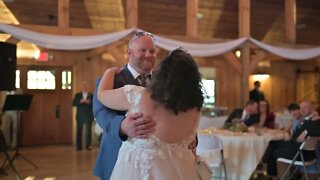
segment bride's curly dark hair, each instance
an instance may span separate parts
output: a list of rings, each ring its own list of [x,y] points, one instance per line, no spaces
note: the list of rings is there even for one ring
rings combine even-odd
[[[179,49],[174,49],[176,50],[171,51],[168,56],[164,58],[157,68],[157,69],[153,71],[152,80],[150,84],[149,89],[151,93],[151,98],[157,102],[161,104],[166,108],[173,111],[177,115],[180,111],[184,112],[190,109],[194,108],[201,109],[203,104],[203,98],[201,78],[198,68],[193,58],[190,54],[183,50]]]

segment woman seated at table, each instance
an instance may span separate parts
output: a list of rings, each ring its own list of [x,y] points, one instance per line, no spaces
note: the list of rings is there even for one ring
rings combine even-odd
[[[269,104],[267,100],[261,100],[259,103],[259,126],[268,128],[273,129],[274,129],[275,121],[275,117],[274,113],[270,112],[270,109]]]

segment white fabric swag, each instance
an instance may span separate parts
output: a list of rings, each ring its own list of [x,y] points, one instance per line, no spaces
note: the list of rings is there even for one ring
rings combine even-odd
[[[303,60],[315,58],[320,56],[320,48],[301,49],[281,48],[263,43],[252,38],[241,38],[239,39],[221,43],[191,43],[170,39],[155,35],[156,45],[168,51],[180,46],[188,50],[191,55],[199,57],[207,57],[220,55],[240,47],[244,43],[248,41],[269,52],[284,58],[295,60]],[[26,41],[48,49],[67,50],[82,50],[89,49],[111,44],[125,37],[136,30],[134,29],[130,29],[118,32],[97,35],[85,36],[71,36],[53,35],[35,32],[27,30],[14,26],[0,23],[0,30],[18,39]]]
[[[98,47],[110,44],[117,41],[130,34],[135,29],[130,29],[118,32],[98,35],[82,36],[74,36],[54,35],[35,32],[27,30],[10,25],[0,23],[0,30],[6,33],[11,35],[16,38],[30,43],[36,44],[36,45],[50,49],[63,50],[84,50]]]

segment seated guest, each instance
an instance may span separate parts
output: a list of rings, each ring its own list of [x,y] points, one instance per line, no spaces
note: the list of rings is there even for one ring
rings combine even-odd
[[[304,101],[300,103],[300,113],[304,120],[300,120],[298,124],[293,131],[291,139],[288,141],[284,140],[276,141],[271,141],[268,148],[264,158],[267,162],[267,171],[268,175],[275,179],[277,178],[277,167],[276,163],[278,158],[283,158],[292,159],[297,152],[301,144],[306,138],[308,136],[320,136],[320,119],[318,115],[312,111],[312,107],[310,102]],[[313,159],[315,155],[314,152],[306,151],[303,152],[305,160]],[[312,116],[312,120],[305,120],[305,118]]]
[[[257,113],[258,109],[257,111],[258,106],[257,102],[253,100],[249,100],[246,104],[245,108],[243,109],[236,109],[230,114],[225,123],[225,124],[230,123],[235,119],[241,119],[241,120],[246,126],[250,126],[255,124],[259,122],[259,116]]]
[[[267,100],[261,100],[259,103],[259,125],[260,127],[264,127],[272,129],[274,129],[275,123],[275,117],[274,113],[270,112],[270,109],[269,104]]]
[[[303,118],[300,112],[300,107],[298,104],[294,103],[291,103],[287,108],[290,114],[291,118],[290,122],[287,125],[283,130],[285,134],[285,140],[290,140],[293,133],[293,129],[294,131],[298,125],[303,121]]]

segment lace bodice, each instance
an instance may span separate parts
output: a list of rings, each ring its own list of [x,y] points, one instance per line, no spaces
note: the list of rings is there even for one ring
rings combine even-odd
[[[129,110],[130,112],[135,113],[140,111],[139,106],[139,104],[141,100],[142,96],[142,92],[145,88],[140,86],[130,85],[125,85],[124,87],[124,91],[128,101],[130,105],[130,109]]]

